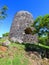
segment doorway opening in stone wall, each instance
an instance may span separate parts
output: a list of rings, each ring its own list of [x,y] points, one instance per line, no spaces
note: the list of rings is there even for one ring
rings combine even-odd
[[[25,34],[32,34],[32,29],[29,27],[28,27],[24,30]]]

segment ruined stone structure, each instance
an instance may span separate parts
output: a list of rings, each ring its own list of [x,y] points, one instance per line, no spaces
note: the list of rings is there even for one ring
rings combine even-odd
[[[25,31],[24,30],[28,27],[30,27],[33,31],[34,29],[35,28],[31,27],[31,24],[33,24],[33,18],[31,14],[32,13],[30,13],[27,11],[21,11],[19,12],[15,15],[13,22],[12,21],[12,25],[10,31],[10,35],[9,36],[12,41],[16,42],[20,42],[20,43],[24,42],[29,43],[33,43],[38,41],[37,36],[36,34],[32,35],[33,34],[25,34]]]

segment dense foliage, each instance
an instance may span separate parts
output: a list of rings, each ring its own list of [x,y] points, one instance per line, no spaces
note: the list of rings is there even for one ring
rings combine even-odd
[[[37,17],[35,20],[33,25],[31,26],[35,27],[36,31],[35,29],[35,33],[37,33],[38,35],[39,40],[38,38],[40,44],[44,44],[40,46],[44,48],[39,48],[42,50],[39,50],[43,52],[42,53],[44,56],[49,57],[49,49],[48,51],[49,47],[49,14],[46,15],[42,17],[42,16]],[[48,46],[47,50],[46,48],[46,46]],[[44,53],[45,54],[43,54],[43,53]],[[45,47],[44,47],[44,46],[45,46]]]
[[[48,44],[49,45],[49,14],[48,14],[42,17],[42,16],[37,17],[36,20],[35,20],[33,25],[35,27],[37,35],[38,34],[39,37],[39,42],[44,43],[45,42],[45,44]],[[44,40],[45,40],[45,41]],[[42,41],[42,42],[41,41]],[[44,41],[44,42],[43,41]]]
[[[10,34],[8,32],[1,35],[4,37],[10,36],[9,35]]]

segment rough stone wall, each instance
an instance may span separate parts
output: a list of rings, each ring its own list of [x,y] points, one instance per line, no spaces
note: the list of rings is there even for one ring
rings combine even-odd
[[[23,40],[24,43],[34,43],[38,42],[37,38],[37,34],[33,35],[29,34],[25,34]]]
[[[10,35],[9,35],[11,40],[14,40],[15,38],[15,42],[16,41],[20,42],[19,41],[23,42],[34,43],[32,42],[35,41],[36,43],[36,40],[35,39],[37,39],[37,36],[34,35],[34,36],[30,34],[25,34],[24,30],[28,27],[31,27],[31,24],[33,24],[33,18],[31,14],[32,13],[30,13],[27,11],[21,11],[17,13],[14,18],[10,31]],[[33,41],[33,38],[35,36],[35,38]],[[33,29],[33,28],[32,27],[32,29]]]

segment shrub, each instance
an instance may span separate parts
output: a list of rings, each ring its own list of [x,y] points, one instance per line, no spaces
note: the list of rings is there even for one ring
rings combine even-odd
[[[8,31],[7,33],[2,34],[3,37],[7,37],[9,35]]]
[[[41,43],[45,45],[47,45],[47,41],[48,37],[41,37],[43,36],[39,37],[39,43]]]

